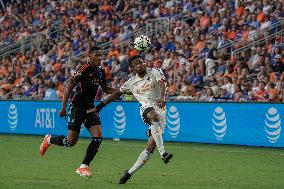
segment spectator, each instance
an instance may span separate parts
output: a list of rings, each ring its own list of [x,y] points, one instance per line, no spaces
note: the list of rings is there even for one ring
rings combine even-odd
[[[276,88],[275,83],[271,82],[269,83],[268,84],[267,90],[269,97],[269,101],[274,102],[280,102],[279,92]]]
[[[256,101],[267,101],[269,100],[269,96],[267,91],[265,89],[265,83],[261,81],[260,83],[259,81],[258,87],[258,91],[255,93],[254,98]]]
[[[212,43],[210,48],[205,62],[206,68],[206,76],[209,77],[213,76],[216,72],[217,68],[216,61],[217,63],[217,45],[216,43]]]
[[[232,95],[232,100],[235,102],[239,102],[242,96],[241,86],[239,84],[235,84],[237,85],[234,85],[234,93]]]
[[[74,1],[60,0],[40,1],[32,6],[32,1],[28,0],[24,7],[22,2],[13,4],[6,9],[0,12],[0,46],[6,46],[15,42],[20,38],[25,39],[32,34],[40,34],[41,41],[39,46],[29,46],[21,52],[13,53],[7,58],[0,58],[0,78],[2,98],[21,98],[25,94],[28,99],[42,99],[49,84],[49,80],[53,81],[59,97],[62,97],[63,82],[71,77],[80,64],[72,60],[74,56],[85,55],[90,47],[95,44],[101,46],[108,56],[102,64],[107,76],[107,80],[118,88],[121,84],[119,80],[127,77],[129,71],[128,58],[138,53],[129,46],[134,37],[145,32],[144,27],[148,19],[166,16],[170,19],[169,29],[155,33],[151,38],[153,49],[145,54],[148,67],[163,68],[172,89],[171,93],[171,99],[175,99],[177,95],[182,96],[189,95],[182,99],[193,100],[207,99],[209,91],[203,87],[209,85],[215,97],[219,88],[224,87],[232,93],[239,93],[236,86],[240,84],[241,94],[240,102],[254,100],[251,94],[258,91],[258,81],[266,83],[274,82],[279,92],[279,99],[284,101],[283,89],[278,87],[283,85],[280,79],[283,72],[283,46],[282,37],[277,35],[257,43],[258,47],[252,47],[250,52],[234,53],[234,56],[227,56],[240,47],[251,46],[252,42],[279,31],[283,28],[281,18],[283,18],[283,3],[275,0],[269,1],[251,1],[231,3],[227,0],[223,1],[211,1],[176,3],[172,1],[162,1],[158,3],[154,1],[108,1],[104,2],[95,0],[89,1]],[[184,87],[185,80],[191,82],[190,86]],[[214,60],[215,66],[208,63],[208,59]],[[268,83],[265,87],[268,93],[271,88]],[[207,78],[209,71],[217,72]],[[25,81],[27,77],[31,78],[30,84]],[[217,43],[214,49],[209,45]],[[182,22],[181,17],[187,20]],[[267,101],[265,98],[258,101]]]
[[[54,82],[50,81],[49,82],[46,92],[45,90],[45,95],[43,100],[59,100],[57,93],[55,89],[55,85]]]
[[[284,70],[284,61],[283,63],[281,55],[277,54],[276,56],[275,54],[275,62],[273,66],[272,67],[275,72],[282,73]]]

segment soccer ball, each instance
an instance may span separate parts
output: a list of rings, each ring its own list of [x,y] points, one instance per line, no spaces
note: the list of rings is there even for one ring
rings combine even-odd
[[[134,47],[137,51],[142,52],[144,52],[149,50],[151,46],[151,42],[149,38],[148,37],[144,35],[140,35],[140,36],[135,38],[134,43]]]

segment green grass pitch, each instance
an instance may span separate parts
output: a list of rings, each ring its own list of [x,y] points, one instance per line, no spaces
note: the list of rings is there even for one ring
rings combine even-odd
[[[82,161],[85,151],[90,139],[80,139],[77,145],[72,148],[67,149],[62,147],[51,147],[47,152],[45,156],[41,157],[39,153],[39,147],[42,140],[42,136],[11,135],[0,135],[0,189],[62,189],[66,188],[71,189],[85,189],[89,188],[96,189],[123,189],[173,189],[251,189],[284,189],[284,154],[283,149],[262,148],[233,146],[227,145],[214,145],[190,143],[165,143],[167,149],[174,154],[174,157],[168,165],[164,165],[156,151],[148,163],[133,176],[126,185],[121,185],[117,184],[120,177],[123,171],[131,167],[145,146],[146,141],[137,141],[125,140],[118,142],[110,140],[104,140],[97,156],[90,166],[94,172],[94,176],[88,180],[77,175],[75,171]]]

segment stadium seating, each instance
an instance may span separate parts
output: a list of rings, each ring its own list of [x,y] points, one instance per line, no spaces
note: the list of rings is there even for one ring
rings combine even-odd
[[[104,1],[92,0],[70,1],[66,0],[34,1],[25,0],[20,3],[16,1],[3,1],[5,6],[0,12],[0,99],[40,99],[49,100],[46,90],[57,92],[58,99],[62,98],[64,82],[70,78],[74,72],[80,65],[71,58],[85,53],[92,42],[104,49],[105,55],[103,59],[102,66],[105,70],[109,84],[113,87],[118,88],[125,82],[130,71],[128,64],[129,58],[138,53],[130,46],[133,39],[140,34],[146,34],[151,38],[153,46],[152,50],[143,54],[148,67],[162,68],[168,80],[168,100],[199,101],[239,101],[284,102],[284,57],[283,28],[284,4],[277,0],[266,0],[256,1],[246,0],[233,2],[228,0],[223,1],[213,0],[192,1],[188,0],[180,1],[142,1]],[[123,96],[124,100],[133,99],[128,96]]]

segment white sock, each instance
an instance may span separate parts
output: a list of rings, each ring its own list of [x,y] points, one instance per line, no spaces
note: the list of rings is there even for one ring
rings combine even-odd
[[[150,158],[152,154],[150,153],[146,150],[144,150],[139,156],[137,160],[133,166],[128,172],[128,173],[132,175],[133,174],[143,166]]]
[[[160,130],[161,130],[160,126],[161,127],[159,122],[154,122],[151,124],[151,128],[150,126],[152,136],[154,139],[156,143],[156,145],[160,154],[161,158],[162,156],[165,152],[165,149],[164,148],[162,135]]]
[[[85,164],[81,164],[80,168],[88,168],[89,166]]]
[[[50,137],[47,138],[47,140],[48,144],[52,144],[50,142],[51,134]]]

